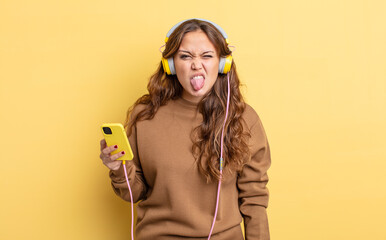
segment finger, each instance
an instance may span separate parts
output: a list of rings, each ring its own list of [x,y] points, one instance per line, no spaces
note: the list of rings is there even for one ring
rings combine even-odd
[[[113,162],[114,161],[119,158],[125,155],[125,152],[123,151],[120,152],[110,156],[110,158]]]
[[[106,165],[116,161],[118,158],[122,157],[125,153],[126,152],[122,151],[121,152],[114,154],[110,156],[110,154],[104,154],[103,151],[100,155],[100,159],[101,158],[103,163],[106,164]]]
[[[108,163],[112,162],[110,158],[110,155],[106,155],[102,153],[100,154],[100,158],[104,164],[108,164]]]
[[[105,139],[103,138],[100,142],[100,150],[104,150],[102,149],[106,148],[107,145]]]
[[[112,152],[118,148],[118,147],[117,145],[114,145],[107,147],[102,150],[102,153],[106,155],[108,155]]]

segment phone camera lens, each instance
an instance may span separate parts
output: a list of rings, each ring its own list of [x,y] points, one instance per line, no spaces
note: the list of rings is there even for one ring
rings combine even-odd
[[[106,134],[112,134],[112,132],[110,128],[108,127],[103,127],[103,132]]]

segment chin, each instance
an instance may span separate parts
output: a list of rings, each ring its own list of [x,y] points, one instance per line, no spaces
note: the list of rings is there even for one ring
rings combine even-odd
[[[203,97],[208,91],[205,89],[201,89],[197,91],[192,90],[194,91],[193,92],[192,95],[196,97]]]

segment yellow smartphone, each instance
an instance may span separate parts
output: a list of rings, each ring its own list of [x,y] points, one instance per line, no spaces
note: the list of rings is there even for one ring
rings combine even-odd
[[[118,123],[106,123],[101,126],[102,132],[106,141],[108,147],[109,146],[114,145],[118,145],[118,148],[112,152],[111,151],[111,155],[115,154],[121,151],[125,151],[125,155],[124,155],[116,160],[119,160],[124,161],[128,160],[132,160],[134,156],[127,137],[126,133],[122,124]]]

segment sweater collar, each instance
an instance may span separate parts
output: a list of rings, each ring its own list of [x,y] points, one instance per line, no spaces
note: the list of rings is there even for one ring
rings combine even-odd
[[[193,102],[186,99],[181,96],[182,97],[180,97],[174,101],[176,102],[176,103],[183,107],[191,109],[197,109],[198,107],[198,103]]]

